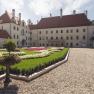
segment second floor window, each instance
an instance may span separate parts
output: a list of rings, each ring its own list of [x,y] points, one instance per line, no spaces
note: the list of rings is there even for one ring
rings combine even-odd
[[[41,34],[41,31],[38,33]]]
[[[38,39],[41,40],[41,37]]]
[[[70,39],[72,40],[73,38],[71,35]]]
[[[78,33],[79,31],[77,28],[76,32]]]
[[[22,29],[21,34],[24,35],[24,29]]]
[[[60,38],[63,39],[63,37]]]
[[[46,40],[48,40],[48,37],[46,37]]]
[[[17,40],[19,38],[18,34],[17,36]]]
[[[53,40],[53,37],[51,37],[51,40]]]
[[[63,33],[63,30],[61,30],[61,33]]]
[[[71,30],[71,34],[73,32],[72,28]]]
[[[17,26],[17,31],[19,31],[19,28]]]
[[[51,35],[53,32],[54,31],[51,31]]]
[[[15,40],[15,36],[14,34],[14,38]]]
[[[79,38],[79,36],[76,36],[77,41]]]
[[[69,33],[68,29],[66,32],[67,33]]]
[[[67,35],[66,39],[69,40],[69,37]]]
[[[48,34],[48,31],[46,31],[46,34]]]
[[[58,39],[58,37],[55,38]]]
[[[3,27],[2,25],[2,29],[3,31]]]
[[[87,39],[85,38],[87,37],[83,36],[83,40]]]
[[[56,30],[56,33],[58,33],[58,30]]]
[[[87,30],[83,29],[83,33],[84,32]]]

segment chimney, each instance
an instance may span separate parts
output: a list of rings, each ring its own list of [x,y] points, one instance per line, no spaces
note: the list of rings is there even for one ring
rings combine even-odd
[[[28,21],[28,25],[31,25],[32,24],[30,19],[28,19],[27,23]]]
[[[52,17],[52,14],[50,12],[50,17]]]
[[[7,10],[5,10],[5,13],[7,13]]]
[[[15,9],[12,9],[12,19],[15,19]]]
[[[62,12],[63,12],[61,7],[60,12],[60,16],[62,19]]]
[[[73,14],[75,15],[76,14],[76,10],[73,10]]]
[[[87,16],[88,15],[88,11],[86,9],[85,11],[85,15]]]
[[[39,21],[37,19],[37,25]]]
[[[19,13],[19,20],[21,23],[21,13]]]

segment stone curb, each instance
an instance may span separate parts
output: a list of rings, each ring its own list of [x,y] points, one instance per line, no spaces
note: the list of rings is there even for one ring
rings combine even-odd
[[[48,72],[62,64],[66,62],[68,59],[70,51],[70,48],[64,60],[58,62],[46,68],[45,68],[42,70],[33,74],[28,77],[19,75],[19,76],[11,74],[10,75],[11,78],[18,80],[20,80],[28,82],[32,81],[32,80],[37,78],[42,75]],[[0,76],[0,80],[4,78],[5,78],[5,74],[4,74]]]

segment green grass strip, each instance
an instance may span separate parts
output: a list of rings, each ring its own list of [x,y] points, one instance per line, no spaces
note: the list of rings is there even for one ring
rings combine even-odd
[[[12,68],[15,68],[16,67],[17,69],[24,70],[22,69],[27,70],[37,67],[35,66],[39,66],[41,64],[45,64],[57,59],[63,57],[65,57],[66,53],[67,55],[68,49],[69,48],[64,48],[64,49],[58,52],[54,52],[54,53],[46,57],[40,58],[29,59],[23,60],[19,63],[13,66]]]

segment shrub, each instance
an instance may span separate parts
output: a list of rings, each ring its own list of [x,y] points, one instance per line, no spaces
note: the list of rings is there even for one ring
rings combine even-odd
[[[16,47],[15,43],[11,40],[9,39],[7,40],[6,40],[3,46],[3,47],[7,49],[8,52],[14,51]]]

